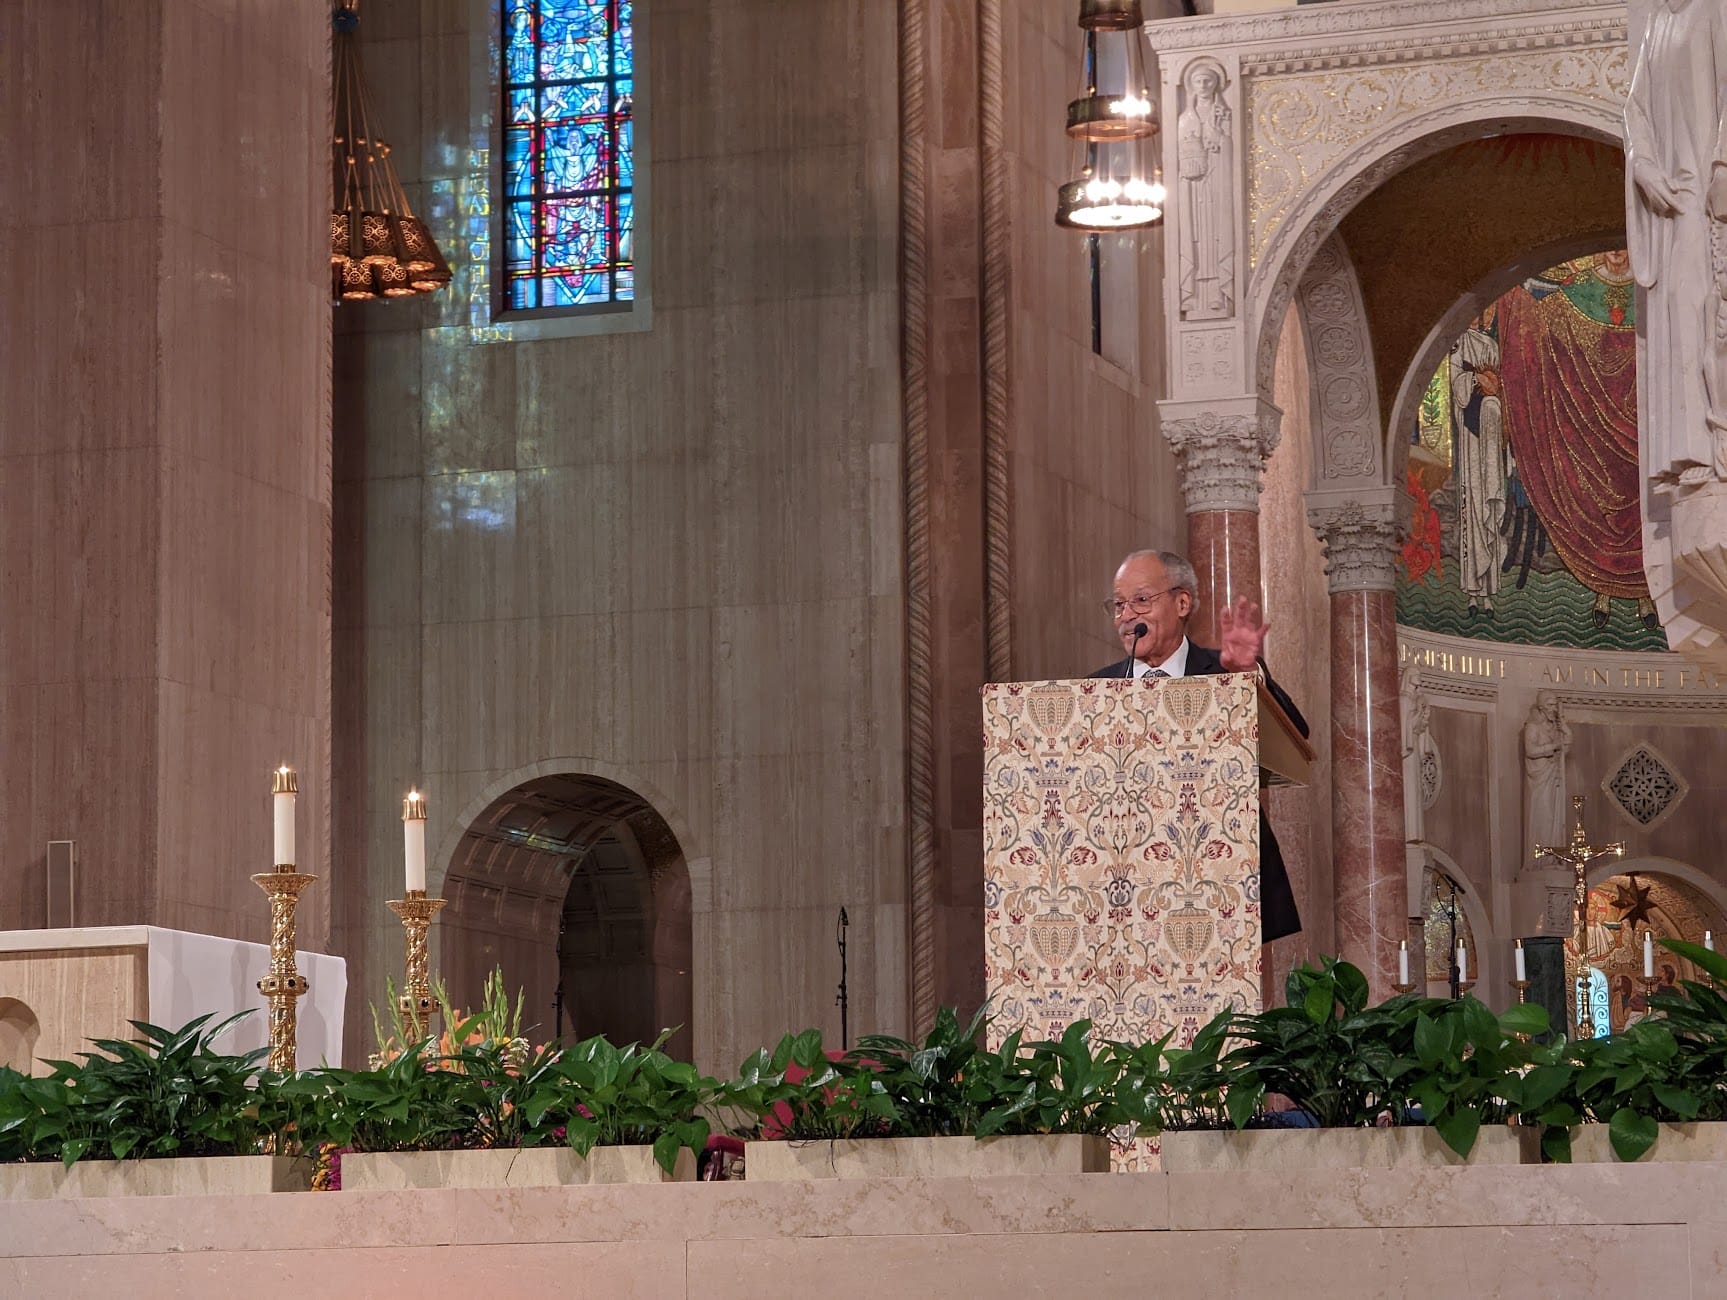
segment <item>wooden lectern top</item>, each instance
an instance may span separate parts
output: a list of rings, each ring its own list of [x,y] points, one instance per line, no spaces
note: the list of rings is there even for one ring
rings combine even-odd
[[[1259,712],[1259,761],[1262,786],[1306,786],[1311,778],[1311,766],[1316,756],[1315,750],[1278,703],[1261,678],[1257,688]]]

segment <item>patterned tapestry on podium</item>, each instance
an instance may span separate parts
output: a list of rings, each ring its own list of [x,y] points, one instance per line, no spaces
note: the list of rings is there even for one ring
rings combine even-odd
[[[1217,675],[1156,681],[1103,679],[990,685],[984,688],[984,909],[986,981],[992,1002],[991,1045],[1020,1028],[1027,1039],[1054,1038],[1073,1020],[1091,1019],[1095,1038],[1140,1042],[1174,1030],[1173,1045],[1183,1045],[1225,1006],[1257,1011],[1260,1001],[1258,710],[1254,675]],[[1117,1168],[1145,1167],[1145,1151],[1117,1152]]]

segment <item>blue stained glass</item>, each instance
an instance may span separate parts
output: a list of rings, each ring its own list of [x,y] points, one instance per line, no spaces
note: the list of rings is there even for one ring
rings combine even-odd
[[[633,6],[630,0],[503,0],[503,189],[505,201],[504,278],[510,308],[575,307],[632,300],[635,288],[633,260]]]
[[[607,11],[611,6],[605,3],[579,0],[541,0],[539,36],[540,76],[544,82],[609,76],[611,70],[611,38],[612,18]]]

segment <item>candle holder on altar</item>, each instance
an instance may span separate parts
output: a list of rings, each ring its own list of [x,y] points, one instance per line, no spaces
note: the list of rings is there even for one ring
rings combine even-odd
[[[1516,994],[1518,1003],[1523,1005],[1527,1000],[1527,992],[1532,982],[1527,979],[1512,979],[1510,983]]]
[[[398,1002],[398,1008],[417,1042],[428,1036],[437,1007],[431,991],[428,948],[428,932],[435,914],[445,906],[446,899],[428,898],[424,890],[408,890],[404,899],[388,901],[388,906],[402,920],[406,943],[406,959],[404,987]]]

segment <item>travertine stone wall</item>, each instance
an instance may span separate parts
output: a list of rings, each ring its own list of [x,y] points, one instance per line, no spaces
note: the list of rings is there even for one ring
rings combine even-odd
[[[284,759],[300,769],[299,864],[329,874],[329,504],[328,269],[318,246],[327,216],[328,15],[321,7],[115,0],[74,5],[28,0],[0,7],[0,177],[0,688],[0,927],[43,925],[45,841],[76,840],[78,923],[151,923],[250,939],[268,934],[267,906],[246,875],[269,867],[269,770]],[[316,948],[328,941],[329,889],[314,890],[301,908],[301,944]]]
[[[411,781],[430,791],[433,889],[469,815],[536,768],[599,772],[645,795],[678,834],[692,882],[695,1057],[705,1066],[734,1066],[739,1054],[792,1025],[822,1024],[837,1043],[835,913],[849,909],[852,1032],[906,1028],[904,737],[895,6],[816,0],[793,7],[662,3],[639,6],[645,84],[637,106],[651,161],[651,327],[537,342],[478,327],[471,261],[447,218],[435,227],[457,267],[457,284],[431,301],[341,309],[336,343],[338,784],[341,863],[349,876],[338,933],[362,1008],[399,962],[400,938],[382,903],[400,883],[399,798]],[[415,203],[472,205],[486,167],[484,3],[365,10],[368,66]]]
[[[1012,677],[1023,681],[1083,675],[1123,655],[1101,603],[1109,596],[1116,563],[1134,548],[1184,550],[1188,526],[1174,454],[1157,430],[1155,402],[1164,392],[1161,308],[1162,231],[1102,235],[1101,355],[1093,352],[1089,259],[1086,235],[1053,224],[1056,188],[1073,177],[1078,154],[1061,129],[1067,102],[1079,94],[1082,42],[1073,7],[1034,0],[1006,4],[1003,37],[1007,108],[1003,133],[1011,199],[1006,233],[1010,270],[1006,299],[1008,400],[1006,440],[1010,462],[1013,638]]]

